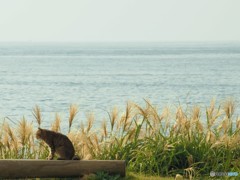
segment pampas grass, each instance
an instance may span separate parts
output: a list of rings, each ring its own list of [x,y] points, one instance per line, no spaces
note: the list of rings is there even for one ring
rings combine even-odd
[[[233,101],[228,100],[221,106],[217,106],[213,100],[208,107],[204,110],[198,106],[189,107],[186,111],[180,106],[173,110],[167,107],[162,110],[160,110],[149,101],[145,100],[145,106],[132,103],[127,103],[125,111],[121,112],[116,106],[109,112],[109,116],[101,121],[97,129],[94,123],[99,122],[92,113],[87,115],[86,123],[82,121],[79,129],[74,124],[74,120],[78,111],[77,106],[71,105],[69,111],[69,131],[67,135],[73,143],[77,154],[83,159],[121,159],[126,160],[128,170],[140,173],[165,176],[174,176],[177,174],[186,178],[192,179],[205,175],[208,177],[210,171],[221,172],[240,172],[240,119],[234,115],[237,107]],[[43,143],[36,142],[35,135],[35,130],[33,130],[33,124],[29,122],[23,117],[15,127],[10,127],[5,121],[0,128],[0,158],[18,158],[45,159],[48,154],[47,146]],[[61,133],[60,125],[62,121],[57,113],[50,129]],[[37,105],[33,110],[33,114],[39,127],[42,121],[40,108]]]
[[[37,120],[38,126],[39,128],[41,125],[42,119],[40,107],[36,105],[34,109],[33,107],[33,112],[32,113],[36,120]]]
[[[51,130],[56,132],[60,132],[62,130],[60,128],[61,120],[60,116],[57,112],[55,115],[55,119],[51,127]]]
[[[95,118],[93,113],[91,113],[87,115],[87,126],[86,133],[89,133],[92,128]]]
[[[78,113],[78,109],[76,105],[70,105],[69,116],[69,133],[71,131],[71,127],[74,119],[77,113]]]

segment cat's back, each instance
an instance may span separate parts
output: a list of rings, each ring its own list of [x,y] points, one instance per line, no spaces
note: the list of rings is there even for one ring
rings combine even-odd
[[[55,147],[56,146],[67,146],[69,148],[74,148],[71,141],[70,140],[66,135],[53,131],[45,129],[39,129],[37,132],[37,138],[39,138],[43,140],[48,144],[49,144],[53,143]]]
[[[54,132],[53,137],[54,135],[54,140],[56,145],[60,145],[69,146],[71,148],[73,148],[73,145],[69,138],[65,135],[57,132]]]

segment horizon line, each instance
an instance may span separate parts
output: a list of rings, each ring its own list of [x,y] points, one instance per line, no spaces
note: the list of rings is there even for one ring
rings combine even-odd
[[[47,43],[51,44],[52,43],[57,44],[57,43],[61,44],[65,43],[78,44],[82,44],[86,43],[90,44],[99,43],[119,43],[119,44],[124,43],[240,43],[240,40],[211,40],[207,41],[203,40],[199,40],[187,41],[189,40],[183,41],[177,41],[179,40],[174,41],[168,40],[170,41],[142,41],[138,40],[140,41],[0,41],[0,44],[7,43],[24,43],[35,44],[33,43],[39,44],[37,43],[42,44]]]

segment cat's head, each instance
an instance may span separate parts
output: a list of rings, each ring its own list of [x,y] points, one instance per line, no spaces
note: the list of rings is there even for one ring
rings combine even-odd
[[[44,129],[38,128],[37,132],[36,133],[36,138],[38,139],[42,139],[43,137],[43,133],[44,135],[43,130]]]

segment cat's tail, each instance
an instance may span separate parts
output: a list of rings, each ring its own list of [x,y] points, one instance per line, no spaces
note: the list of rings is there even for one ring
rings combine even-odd
[[[78,155],[74,155],[72,159],[73,160],[80,160],[80,157]]]

